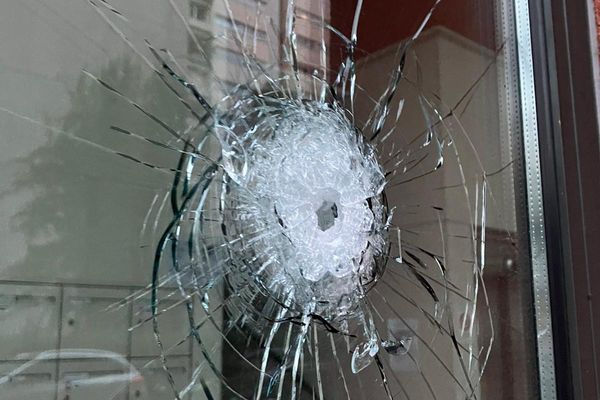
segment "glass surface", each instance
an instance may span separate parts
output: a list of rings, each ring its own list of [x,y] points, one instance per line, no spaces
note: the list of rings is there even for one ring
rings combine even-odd
[[[449,0],[439,3],[407,1],[365,1],[361,8],[342,0],[127,0],[53,1],[19,0],[0,4],[0,399],[232,399],[241,398],[402,399],[532,399],[538,397],[535,333],[514,35],[511,3]],[[286,230],[297,201],[314,189],[318,196],[307,213],[317,223],[301,233],[310,239],[306,247],[285,234],[292,247],[272,237],[273,229],[263,220],[245,225],[256,214],[230,211],[246,200],[238,187],[255,189],[262,199],[275,192],[295,205],[269,215]],[[345,273],[327,264],[336,238],[344,238],[335,255],[355,251],[349,240],[386,242],[372,264],[375,278],[351,293],[348,306],[303,296],[309,289],[329,300],[347,283],[330,278]],[[380,166],[387,184],[368,203],[369,227],[385,222],[375,234],[360,225],[361,207],[348,207],[343,197],[358,193],[342,179],[356,164],[344,164],[345,157],[367,165],[369,149],[378,166],[359,176],[375,176]],[[316,104],[339,104],[351,135],[364,139],[364,152],[337,155],[319,133],[339,128],[322,113],[303,114],[286,128],[286,112]],[[274,132],[293,145],[275,146],[264,138],[249,165],[255,183],[245,184],[238,137],[220,133],[233,122],[255,135],[262,134],[260,122],[269,113],[276,115]],[[252,270],[259,253],[275,258],[289,250],[308,258],[305,287],[280,261]],[[294,162],[288,175],[262,162],[278,151]],[[332,179],[322,187],[300,178],[311,174]],[[258,237],[249,227],[267,227],[268,238]],[[359,187],[368,193],[375,178],[368,178]],[[247,100],[267,97],[271,108]],[[295,141],[298,131],[317,142]],[[244,235],[252,238],[240,248],[234,242]],[[295,305],[283,307],[290,296]]]

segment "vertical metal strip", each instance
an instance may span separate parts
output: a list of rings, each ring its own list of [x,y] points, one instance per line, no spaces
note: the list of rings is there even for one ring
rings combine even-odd
[[[515,12],[520,94],[526,175],[531,259],[532,265],[535,314],[537,333],[538,361],[541,400],[553,400],[557,399],[555,380],[553,338],[549,288],[547,255],[546,250],[544,216],[538,132],[536,100],[529,9],[529,0],[514,0]]]

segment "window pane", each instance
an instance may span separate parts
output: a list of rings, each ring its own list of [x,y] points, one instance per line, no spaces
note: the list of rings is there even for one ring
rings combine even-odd
[[[181,399],[286,398],[532,399],[539,396],[522,125],[513,4],[508,0],[427,2],[310,0],[105,0],[44,2],[25,0],[0,5],[0,131],[4,142],[0,149],[0,266],[0,398],[105,399]]]

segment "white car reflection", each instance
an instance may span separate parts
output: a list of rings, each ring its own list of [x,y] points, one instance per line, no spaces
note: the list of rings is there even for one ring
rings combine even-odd
[[[123,356],[114,352],[91,349],[63,349],[45,351],[11,371],[0,375],[0,400],[119,400],[128,398],[128,393],[132,393],[132,398],[143,398],[146,391],[143,377],[137,369]],[[54,379],[58,369],[58,379]]]

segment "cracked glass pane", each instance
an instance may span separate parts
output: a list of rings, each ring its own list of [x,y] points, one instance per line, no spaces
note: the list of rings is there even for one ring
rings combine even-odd
[[[536,354],[524,179],[512,3],[452,0],[421,2],[314,0],[24,0],[0,4],[0,130],[4,140],[0,150],[0,229],[0,399],[529,399],[537,397]]]

